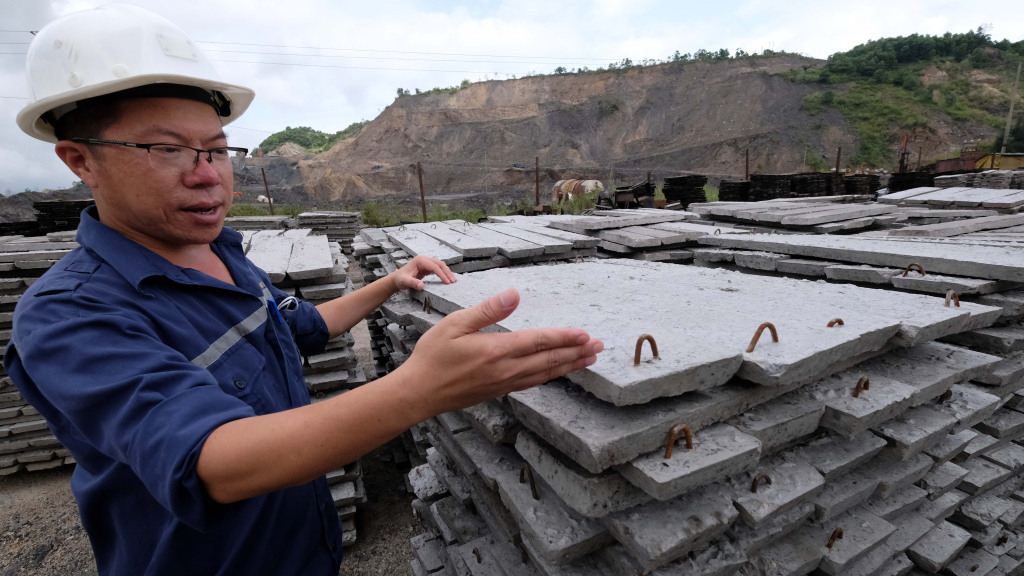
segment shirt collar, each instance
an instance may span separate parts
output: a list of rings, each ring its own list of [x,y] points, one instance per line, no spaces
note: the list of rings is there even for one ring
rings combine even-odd
[[[137,290],[142,291],[141,284],[145,279],[155,276],[163,276],[182,284],[197,284],[195,280],[191,278],[180,268],[154,252],[127,238],[119,232],[100,222],[96,206],[91,206],[83,210],[76,237],[77,243],[96,254],[132,284]],[[242,236],[230,227],[224,226],[214,242],[240,244]]]

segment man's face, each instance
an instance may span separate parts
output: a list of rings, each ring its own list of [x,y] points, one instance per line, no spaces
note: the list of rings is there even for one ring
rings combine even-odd
[[[115,146],[91,146],[97,168],[93,187],[101,220],[129,236],[148,237],[166,245],[181,247],[213,242],[221,231],[226,214],[232,204],[233,174],[229,164],[207,162],[207,154],[201,154],[198,163],[190,169],[170,167],[146,150]],[[211,106],[195,101],[173,98],[140,98],[123,101],[121,118],[105,130],[102,139],[146,144],[159,143],[183,145],[201,149],[224,147],[227,143],[218,115]],[[184,150],[185,154],[195,155],[193,151]]]

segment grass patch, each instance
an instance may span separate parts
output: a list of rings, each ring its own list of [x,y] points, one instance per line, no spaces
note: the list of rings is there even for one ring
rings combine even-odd
[[[563,199],[562,201],[553,205],[552,210],[557,214],[570,214],[575,215],[582,214],[584,211],[593,209],[599,196],[599,192],[595,191],[590,193],[574,195],[570,198]]]
[[[705,183],[704,187],[704,192],[706,201],[711,202],[717,202],[719,198],[719,188],[706,184]]]
[[[270,214],[269,205],[263,204],[233,203],[227,214],[228,217],[269,216]],[[308,209],[300,205],[284,204],[280,204],[274,203],[274,215],[286,215],[294,217],[303,212],[308,211]]]

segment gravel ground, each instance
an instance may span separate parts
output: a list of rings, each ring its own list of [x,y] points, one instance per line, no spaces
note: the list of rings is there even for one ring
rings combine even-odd
[[[0,576],[31,575],[59,576],[97,573],[91,546],[80,522],[78,509],[69,485],[73,468],[66,467],[47,471],[26,473],[0,478]],[[358,539],[347,551],[340,573],[355,576],[411,574],[410,562],[414,556],[408,539],[424,531],[412,515],[411,504],[413,497],[406,492],[403,476],[408,470],[408,464],[397,466],[392,462],[390,445],[385,445],[362,458],[365,488],[370,502],[360,508],[356,518]],[[353,328],[355,349],[361,365],[366,369],[373,365],[369,347],[369,336],[365,321]],[[354,268],[352,278],[359,278],[358,268]]]

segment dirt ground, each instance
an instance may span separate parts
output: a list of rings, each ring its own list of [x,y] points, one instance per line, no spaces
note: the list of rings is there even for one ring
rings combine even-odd
[[[36,575],[59,576],[97,573],[91,546],[80,522],[78,509],[69,485],[73,468],[65,467],[47,471],[18,474],[0,479],[0,576],[23,576]],[[408,539],[424,531],[412,514],[412,496],[406,493],[403,476],[408,470],[408,463],[397,467],[392,460],[390,446],[386,445],[362,458],[364,484],[370,502],[360,508],[356,518],[358,541],[346,551],[340,574],[356,576],[411,574],[410,562],[414,556]],[[360,365],[368,370],[373,364],[369,348],[369,335],[364,321],[352,330]],[[354,280],[360,276],[356,267],[352,276]]]

